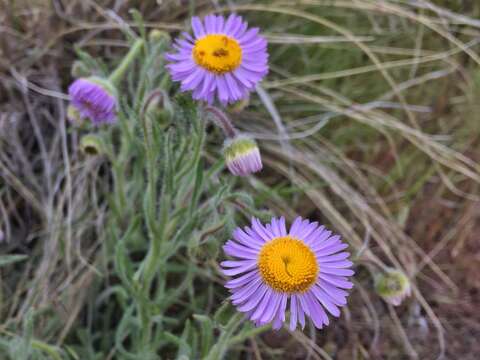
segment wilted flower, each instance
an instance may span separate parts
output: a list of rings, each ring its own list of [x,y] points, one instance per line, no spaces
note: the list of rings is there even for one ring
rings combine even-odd
[[[232,14],[225,20],[223,16],[207,15],[202,23],[198,17],[192,17],[193,37],[184,32],[184,39],[177,40],[173,46],[177,52],[166,56],[167,60],[171,62],[168,67],[174,81],[181,81],[181,91],[193,91],[193,98],[197,100],[204,100],[211,104],[216,96],[222,104],[232,103],[245,98],[250,91],[254,90],[255,86],[268,72],[268,63],[267,42],[259,33],[259,28],[248,29],[247,23],[239,16]]]
[[[225,286],[230,290],[232,303],[252,321],[258,326],[273,322],[273,329],[279,329],[285,321],[288,300],[290,300],[290,329],[294,331],[299,321],[303,329],[305,325],[305,316],[310,317],[317,329],[329,324],[329,320],[325,310],[335,317],[340,315],[339,307],[346,305],[347,292],[342,289],[349,289],[354,286],[347,278],[355,273],[349,268],[353,265],[348,259],[350,253],[341,251],[349,246],[342,242],[339,235],[334,235],[316,222],[311,222],[298,217],[287,232],[284,217],[279,219],[273,218],[270,224],[263,225],[258,219],[253,218],[251,227],[237,228],[233,234],[234,240],[229,240],[223,248],[226,254],[237,259],[221,262],[224,274],[235,277],[227,282]]]
[[[263,166],[259,149],[255,141],[243,135],[237,135],[234,139],[226,139],[224,147],[224,154],[227,167],[233,175],[242,176],[246,176],[252,173],[255,173],[261,170]]]
[[[89,118],[96,126],[105,123],[112,123],[116,121],[117,100],[115,88],[111,83],[106,80],[94,77],[88,78],[80,78],[73,82],[68,89],[71,100],[71,104],[78,112],[81,118]]]
[[[377,293],[387,302],[395,306],[399,306],[405,297],[410,296],[411,292],[411,287],[410,282],[407,276],[401,271],[394,269],[390,269],[377,277],[375,283],[375,288]]]

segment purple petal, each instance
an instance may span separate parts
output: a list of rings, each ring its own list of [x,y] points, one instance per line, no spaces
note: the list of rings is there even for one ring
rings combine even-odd
[[[271,303],[272,302],[273,290],[267,286],[264,287],[268,290],[266,290],[265,295],[262,299],[253,313],[250,318],[252,321],[256,321],[261,319],[264,315],[265,310]]]
[[[255,278],[260,276],[260,274],[256,270],[247,273],[241,276],[234,279],[227,281],[226,285],[224,286],[230,289],[233,289],[244,286]]]
[[[254,236],[258,234],[251,234],[253,233],[248,234],[240,228],[236,228],[236,229],[233,234],[234,239],[238,242],[248,247],[258,250],[264,245],[264,243],[258,236]],[[245,230],[250,230],[247,226]]]
[[[315,286],[313,286],[309,289],[312,293],[321,304],[329,311],[329,313],[336,317],[340,317],[340,310],[336,307],[334,303],[332,303],[327,295],[319,288]]]
[[[202,37],[205,36],[205,31],[203,27],[202,23],[198,17],[193,17],[191,21],[192,27],[194,34],[197,39]]]
[[[275,330],[279,330],[282,326],[285,320],[285,314],[288,297],[288,295],[283,293],[281,302],[279,307],[278,307],[276,315],[274,316],[272,329],[273,328]]]
[[[327,274],[343,276],[352,276],[354,273],[354,271],[350,269],[345,269],[331,268],[326,266],[322,266],[320,271],[323,273]]]
[[[248,272],[246,271],[254,269],[257,265],[256,261],[252,261],[250,264],[235,268],[231,269],[222,269],[222,271],[225,275],[232,276],[237,275],[241,273]]]
[[[270,305],[266,310],[260,320],[262,323],[266,323],[271,322],[277,310],[280,305],[282,298],[281,294],[274,292],[272,293]]]
[[[234,292],[230,299],[232,299],[234,303],[241,303],[255,292],[262,283],[262,281],[260,277],[254,279],[251,283],[244,287]]]
[[[296,296],[291,296],[290,303],[290,323],[289,327],[291,331],[294,331],[296,329],[297,323],[298,314],[297,313],[297,305]]]
[[[332,274],[327,274],[321,271],[319,275],[319,277],[334,286],[345,289],[351,289],[353,286],[353,284],[344,278],[340,276],[330,275]]]
[[[270,289],[266,286],[262,284],[259,290],[252,295],[249,300],[240,306],[238,308],[239,311],[244,312],[251,311],[256,308],[258,309],[259,303],[261,304],[262,299],[268,298]],[[252,315],[250,315],[250,319]]]

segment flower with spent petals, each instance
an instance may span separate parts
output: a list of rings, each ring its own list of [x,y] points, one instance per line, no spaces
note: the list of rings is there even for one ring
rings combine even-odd
[[[107,80],[95,77],[91,77],[89,78],[82,78],[78,79],[71,84],[68,90],[71,100],[71,104],[82,119],[87,118],[91,120],[96,126],[105,123],[114,123],[116,120],[117,102],[116,91],[113,85]]]
[[[242,135],[238,135],[234,138],[225,140],[224,154],[227,167],[232,174],[238,176],[246,176],[250,174],[255,173],[261,170],[263,166],[259,149],[255,141],[254,140]]]
[[[378,294],[387,302],[395,306],[399,306],[405,298],[411,295],[411,288],[410,281],[406,275],[401,271],[394,269],[390,269],[384,273],[377,276],[375,280],[375,289]]]
[[[167,54],[166,58],[171,63],[167,66],[174,81],[181,81],[181,91],[191,91],[194,99],[207,101],[210,105],[217,97],[222,104],[233,103],[245,98],[263,78],[268,72],[268,63],[267,42],[259,33],[259,28],[248,29],[247,23],[239,16],[232,14],[226,20],[223,16],[207,15],[202,23],[198,17],[192,17],[192,25],[194,36],[184,33],[184,39],[177,39],[174,45],[176,53]]]
[[[346,305],[348,293],[343,289],[350,289],[354,286],[347,278],[355,273],[350,269],[353,263],[347,260],[350,254],[344,251],[348,246],[341,238],[317,223],[297,218],[287,232],[284,218],[273,218],[269,224],[264,225],[253,217],[251,227],[237,228],[233,234],[233,240],[229,240],[223,247],[226,254],[236,259],[221,262],[224,274],[234,277],[225,284],[231,293],[232,303],[252,321],[258,326],[273,323],[273,329],[279,329],[286,320],[286,309],[290,309],[289,327],[292,331],[296,329],[298,321],[304,329],[306,317],[310,317],[315,327],[320,329],[329,323],[327,312],[337,318],[340,314],[339,307]]]

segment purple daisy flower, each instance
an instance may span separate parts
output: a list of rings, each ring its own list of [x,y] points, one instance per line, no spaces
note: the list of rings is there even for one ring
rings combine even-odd
[[[255,141],[243,135],[239,135],[232,139],[227,139],[224,148],[224,154],[227,167],[232,174],[238,176],[247,176],[253,173],[259,172],[263,167],[259,149]]]
[[[343,250],[349,246],[342,242],[339,235],[334,235],[316,222],[311,222],[298,217],[287,232],[284,217],[279,219],[273,218],[270,224],[263,225],[258,219],[253,218],[251,227],[237,228],[233,234],[234,240],[229,240],[223,247],[226,254],[237,259],[221,262],[224,274],[235,277],[225,284],[232,294],[232,303],[252,321],[258,326],[273,322],[273,329],[279,329],[285,321],[287,305],[289,300],[290,313],[289,326],[292,331],[296,329],[298,321],[304,329],[306,316],[311,318],[315,327],[320,329],[330,323],[326,311],[335,317],[340,315],[339,307],[346,305],[347,290],[354,286],[347,278],[355,273],[350,268],[353,263],[346,259],[351,255]]]
[[[106,80],[91,77],[93,78],[81,78],[74,81],[70,86],[68,90],[71,99],[71,103],[78,113],[81,118],[89,118],[96,126],[105,123],[114,123],[116,119],[117,102],[114,87]]]
[[[193,37],[184,32],[184,39],[176,40],[173,46],[177,52],[173,54],[167,54],[166,59],[172,63],[167,65],[173,80],[181,82],[181,91],[193,91],[193,99],[206,101],[211,105],[216,96],[222,104],[232,103],[246,98],[256,85],[268,72],[268,64],[267,41],[259,34],[259,28],[248,29],[247,23],[239,16],[232,14],[225,20],[223,16],[207,15],[202,23],[198,17],[192,17]]]

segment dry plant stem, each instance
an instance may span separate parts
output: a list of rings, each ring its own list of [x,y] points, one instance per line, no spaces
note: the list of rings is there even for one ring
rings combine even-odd
[[[43,221],[47,221],[45,212],[42,203],[36,198],[35,194],[30,191],[15,175],[15,174],[10,171],[7,166],[5,166],[0,160],[0,173],[2,176],[2,178],[21,194],[26,201],[36,210],[37,215],[41,217]]]
[[[290,76],[286,79],[266,81],[264,85],[265,88],[280,88],[287,85],[302,84],[324,80],[340,78],[369,73],[378,70],[377,65],[368,65],[350,69],[311,75],[301,76]],[[463,51],[459,48],[455,48],[444,52],[435,53],[426,55],[420,58],[396,60],[385,62],[381,64],[384,69],[390,69],[413,65],[425,64],[438,61],[447,61],[449,57],[460,53]],[[477,38],[472,40],[465,45],[470,48],[476,45],[480,42]]]
[[[401,92],[398,90],[395,82],[388,72],[384,69],[378,57],[362,42],[356,41],[355,36],[349,31],[328,20],[305,12],[287,8],[282,9],[280,8],[268,7],[260,5],[246,5],[244,6],[235,6],[234,9],[241,10],[263,11],[283,14],[295,16],[309,20],[313,22],[329,28],[343,35],[355,43],[373,62],[387,82],[392,88],[404,108],[409,120],[414,128],[419,129],[419,126],[416,121],[414,114],[408,109],[406,100]]]
[[[237,135],[237,131],[233,125],[231,121],[225,113],[219,109],[213,106],[205,106],[205,111],[213,115],[214,123],[222,129],[226,137],[232,139]]]
[[[348,108],[343,108],[332,103],[327,99],[306,92],[296,88],[284,88],[282,90],[293,95],[309,100],[315,103],[320,103],[330,110],[343,114],[368,125],[378,127],[394,130],[398,130],[406,139],[423,151],[431,158],[452,169],[459,172],[473,180],[480,183],[480,176],[475,169],[478,165],[472,160],[462,154],[451,149],[435,141],[429,136],[420,131],[407,126],[399,122],[394,118],[385,113],[381,113],[374,111],[356,109],[352,107]]]
[[[375,306],[371,300],[368,292],[361,284],[357,282],[356,284],[356,288],[363,300],[366,306],[371,317],[370,321],[373,323],[373,331],[374,333],[370,344],[369,351],[371,353],[374,355],[377,354],[378,350],[377,348],[380,337],[381,327],[380,322]]]
[[[405,349],[410,359],[417,359],[419,358],[417,353],[412,346],[396,312],[392,305],[388,304],[388,307],[390,315],[395,325],[398,332],[398,334],[402,340]]]
[[[302,332],[298,331],[289,331],[290,334],[308,351],[310,356],[317,360],[333,360],[328,353],[319,346]]]

